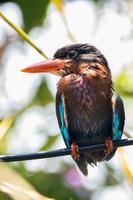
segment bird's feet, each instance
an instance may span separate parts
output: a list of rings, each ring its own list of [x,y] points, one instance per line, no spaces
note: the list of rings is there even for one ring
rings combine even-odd
[[[79,160],[80,156],[79,149],[79,147],[74,141],[71,145],[71,155],[74,160]]]
[[[111,137],[107,137],[105,141],[106,148],[105,151],[107,154],[111,153],[113,150],[113,142]]]

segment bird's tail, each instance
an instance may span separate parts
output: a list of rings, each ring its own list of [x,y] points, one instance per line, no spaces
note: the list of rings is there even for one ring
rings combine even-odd
[[[86,176],[88,175],[87,164],[86,156],[84,154],[80,154],[80,159],[75,161],[81,172]]]

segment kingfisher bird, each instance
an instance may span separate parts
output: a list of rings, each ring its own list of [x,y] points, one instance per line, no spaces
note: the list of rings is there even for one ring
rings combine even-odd
[[[107,160],[110,160],[114,155],[117,149],[113,147],[113,141],[121,139],[123,132],[125,117],[123,102],[120,96],[114,91],[111,74],[107,61],[103,54],[94,46],[89,44],[71,44],[73,45],[68,45],[61,48],[56,51],[53,58],[47,61],[41,62],[25,68],[20,71],[25,72],[33,73],[42,72],[48,72],[56,74],[61,77],[57,84],[56,105],[56,113],[60,130],[67,148],[71,148],[71,155],[81,171],[84,175],[88,175],[87,164],[94,166],[99,162]],[[79,153],[79,147],[89,145],[98,144],[101,143],[105,143],[106,149],[94,152]]]

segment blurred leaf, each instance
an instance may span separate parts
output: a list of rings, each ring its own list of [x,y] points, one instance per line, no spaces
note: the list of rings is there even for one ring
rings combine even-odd
[[[94,1],[97,5],[98,4],[105,1],[106,0],[93,0],[93,3]]]
[[[106,3],[110,1],[111,0],[105,1],[107,0],[91,0],[99,7],[97,8],[102,8],[102,6]]]
[[[4,119],[0,122],[0,140],[2,140],[2,139],[7,132],[10,128],[12,125],[14,121],[14,117],[12,116],[10,117],[8,117]]]
[[[46,174],[45,172],[41,171],[39,172],[37,172],[30,174],[31,175],[27,177],[30,182],[36,187],[39,192],[43,194],[44,192],[47,196],[52,197],[53,197],[58,200],[70,200],[68,199],[73,198],[75,200],[81,200],[81,198],[76,193],[73,188],[69,187],[64,183],[64,179],[61,173],[54,173]],[[85,200],[83,197],[82,200]]]
[[[107,174],[105,178],[105,182],[104,185],[107,186],[114,186],[119,184],[120,180],[118,180],[118,177],[116,177],[115,171],[113,167],[110,166],[112,165],[106,164],[105,165],[107,170]]]
[[[127,163],[125,155],[124,148],[119,148],[119,152],[121,156],[121,162],[123,170],[124,171],[127,178],[127,179],[131,185],[132,187],[133,185],[133,174],[130,168],[129,167],[128,163]]]
[[[44,106],[45,106],[51,102],[55,100],[54,99],[48,87],[45,79],[43,79],[40,85],[41,86],[39,86],[34,98],[33,99],[32,103],[34,104],[38,104]]]
[[[47,13],[47,9],[50,2],[50,0],[31,0],[33,1],[25,0],[13,0],[14,2],[18,4],[22,12],[24,21],[24,30],[27,32],[29,32],[32,28],[36,26],[40,26],[42,25]]]
[[[60,135],[56,135],[54,136],[49,136],[47,139],[46,143],[45,144],[41,149],[41,151],[44,151],[49,149],[54,145],[57,140],[59,136]]]
[[[13,115],[4,119],[0,122],[0,153],[2,154],[6,154],[7,150],[7,146],[8,142],[10,135],[9,137],[10,130],[14,125],[16,121],[16,116]]]
[[[3,173],[0,173],[0,190],[5,193],[12,197],[12,199],[17,200],[53,200],[51,199],[46,197],[38,193],[33,187],[30,183],[29,183],[17,173],[17,172],[10,168],[6,165],[1,163],[0,166],[0,171]]]
[[[122,70],[122,71],[115,81],[115,89],[122,95],[128,97],[133,97],[133,73],[132,66],[129,68],[127,67]]]
[[[63,0],[51,0],[55,5],[58,11],[59,10],[61,13],[63,10]]]
[[[8,195],[2,192],[0,192],[0,200],[12,200]]]
[[[24,167],[23,163],[19,163],[21,164],[15,166],[16,170],[23,175],[23,177],[29,181],[37,190],[39,192],[50,197],[53,197],[58,200],[70,200],[71,198],[75,200],[89,200],[90,198],[90,194],[88,190],[86,189],[81,188],[74,188],[67,184],[67,183],[65,180],[65,174],[69,171],[67,170],[71,170],[71,166],[63,163],[61,169],[61,171],[56,173],[46,173],[44,170],[40,171],[27,171],[25,165]],[[79,195],[80,192],[79,191],[81,189],[84,195]],[[75,190],[78,189],[78,192]],[[42,164],[43,166],[43,161]],[[54,166],[53,167],[54,169]]]

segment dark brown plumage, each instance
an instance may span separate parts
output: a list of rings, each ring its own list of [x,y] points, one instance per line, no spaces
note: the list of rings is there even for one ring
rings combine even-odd
[[[41,63],[31,66],[22,70],[26,72],[50,72],[55,73],[62,76],[57,85],[56,106],[56,112],[60,129],[64,140],[67,147],[71,147],[71,154],[73,158],[84,175],[87,175],[87,164],[95,165],[99,162],[111,159],[117,149],[113,149],[113,144],[112,140],[116,140],[121,139],[123,131],[124,121],[125,117],[123,104],[121,98],[113,91],[112,86],[112,81],[110,69],[109,69],[107,60],[105,58],[98,49],[91,45],[87,44],[75,44],[73,45],[69,45],[62,48],[58,49],[54,55],[54,59]],[[99,143],[106,143],[106,150],[98,152],[87,153],[83,153],[79,154],[78,147],[91,144],[96,144]]]
[[[59,103],[59,97],[62,97],[64,106],[65,114],[65,118],[66,126],[68,130],[71,145],[74,141],[78,146],[82,146],[90,144],[103,143],[109,138],[113,140],[113,117],[112,98],[113,94],[111,74],[108,65],[107,61],[100,51],[93,46],[86,44],[79,44],[75,45],[66,46],[60,49],[55,53],[54,58],[60,58],[65,60],[64,68],[58,72],[62,77],[57,85],[57,116],[60,125],[60,115],[58,107]],[[84,154],[86,153],[80,154],[80,159],[77,159],[76,162],[82,172],[86,175],[87,173],[87,163],[96,165],[96,163],[101,161],[110,159],[115,153],[115,149],[111,152],[103,151]]]

